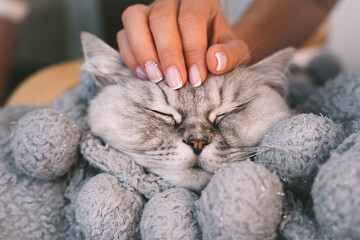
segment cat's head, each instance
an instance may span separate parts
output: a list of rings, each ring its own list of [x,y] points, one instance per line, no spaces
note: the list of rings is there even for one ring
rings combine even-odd
[[[275,124],[290,115],[288,107],[282,95],[285,91],[284,74],[293,53],[293,49],[285,49],[273,55],[250,67],[238,67],[229,73],[218,76],[209,74],[206,80],[202,86],[195,88],[188,84],[179,90],[174,91],[167,87],[165,80],[157,84],[151,82],[138,79],[126,68],[122,61],[119,53],[91,34],[83,33],[82,38],[85,55],[84,69],[92,73],[101,89],[100,93],[91,102],[88,113],[89,124],[93,133],[101,138],[111,146],[129,155],[140,165],[149,171],[176,185],[195,190],[201,190],[207,183],[211,175],[219,169],[222,163],[245,158],[253,146],[257,145],[267,131]]]

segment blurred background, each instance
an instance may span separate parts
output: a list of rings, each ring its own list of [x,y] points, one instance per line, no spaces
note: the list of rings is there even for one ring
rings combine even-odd
[[[93,33],[103,39],[114,47],[116,47],[116,32],[122,28],[121,13],[130,5],[137,3],[149,4],[151,0],[142,0],[138,1],[130,0],[24,0],[28,8],[27,14],[17,27],[16,37],[14,38],[15,44],[11,67],[7,75],[9,80],[8,86],[1,86],[6,89],[6,96],[25,78],[35,71],[51,64],[81,58],[82,56],[79,33],[82,31],[88,31]]]
[[[10,64],[0,69],[0,74],[8,78],[8,85],[0,85],[0,104],[18,84],[31,74],[40,69],[51,64],[82,58],[79,35],[79,31],[88,31],[95,34],[116,48],[116,32],[122,28],[121,17],[122,12],[130,5],[137,3],[150,4],[150,0],[137,1],[133,0],[24,0],[26,7],[24,16],[20,16],[15,22],[16,27],[14,32],[7,36],[10,40],[10,35],[13,34],[11,49],[6,49],[1,52],[1,45],[6,43],[6,36],[0,36],[0,62],[1,56],[12,55],[12,60]],[[360,1],[354,0],[340,0],[327,23],[328,26],[324,46],[338,56],[343,64],[345,71],[360,71],[360,15],[358,11],[360,7]],[[233,22],[247,7],[251,0],[234,0],[239,4],[237,8],[232,7],[229,0],[222,0],[223,9],[229,21]],[[21,0],[0,0],[0,34],[10,24],[8,20],[1,20],[1,13],[6,14],[6,9],[1,9],[1,2],[18,1]]]

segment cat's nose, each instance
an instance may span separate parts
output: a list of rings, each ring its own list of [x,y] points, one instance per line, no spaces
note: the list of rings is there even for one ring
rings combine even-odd
[[[191,139],[192,140],[184,141],[184,142],[192,147],[195,154],[200,154],[204,147],[204,146],[208,144],[209,142],[205,140]]]

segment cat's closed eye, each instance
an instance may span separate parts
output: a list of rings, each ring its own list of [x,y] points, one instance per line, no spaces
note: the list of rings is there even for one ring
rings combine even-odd
[[[249,105],[251,101],[248,101],[248,102],[238,105],[231,111],[217,115],[213,122],[213,124],[215,127],[219,127],[220,123],[227,117],[234,114],[245,111],[248,106]]]
[[[167,123],[173,125],[178,124],[175,119],[173,115],[171,114],[166,113],[156,110],[150,109],[146,109],[149,111],[155,116],[162,119],[163,120]]]

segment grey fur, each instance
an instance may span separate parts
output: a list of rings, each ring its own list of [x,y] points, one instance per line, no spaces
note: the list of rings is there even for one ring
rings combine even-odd
[[[259,136],[252,134],[241,135],[243,129],[248,129],[245,119],[251,124],[269,120],[269,113],[262,115],[261,111],[268,108],[275,113],[279,102],[265,102],[269,98],[261,95],[270,93],[269,99],[282,99],[278,93],[284,94],[284,84],[281,76],[286,67],[291,50],[278,53],[260,64],[246,69],[239,68],[230,74],[216,77],[210,75],[204,86],[194,89],[189,86],[175,92],[168,90],[164,83],[156,85],[136,79],[124,66],[118,53],[91,36],[89,44],[95,48],[87,53],[84,71],[91,71],[102,93],[110,88],[117,89],[111,97],[112,103],[106,103],[106,96],[98,97],[104,100],[104,107],[120,107],[121,116],[114,121],[124,129],[124,133],[112,132],[118,134],[128,134],[121,139],[129,145],[116,149],[103,137],[104,142],[92,134],[86,134],[81,145],[83,155],[93,167],[81,160],[65,176],[49,181],[43,181],[25,175],[15,167],[10,146],[14,129],[20,117],[28,111],[15,108],[0,110],[0,134],[1,138],[0,153],[0,239],[63,239],[70,240],[90,238],[138,238],[138,221],[142,206],[141,194],[150,199],[152,210],[157,209],[158,197],[168,193],[179,201],[155,212],[153,216],[168,216],[172,206],[179,206],[179,219],[177,214],[169,216],[182,227],[189,219],[191,227],[195,225],[194,216],[199,221],[206,239],[221,233],[221,238],[235,239],[238,232],[245,229],[241,235],[244,239],[273,238],[280,218],[282,192],[279,180],[262,166],[251,162],[239,162],[227,165],[214,176],[197,204],[197,215],[187,211],[194,206],[195,195],[186,190],[168,190],[188,175],[187,167],[191,167],[192,162],[178,171],[186,175],[177,174],[171,179],[174,172],[167,168],[162,172],[155,172],[157,168],[144,169],[136,163],[146,156],[152,164],[156,154],[139,156],[139,149],[157,145],[155,141],[138,141],[141,136],[162,138],[169,136],[170,140],[186,136],[185,132],[200,131],[200,137],[212,121],[219,121],[221,111],[205,114],[206,110],[220,102],[223,106],[232,107],[253,94],[265,103],[257,103],[252,100],[248,107],[228,114],[221,120],[221,137],[230,142],[231,148],[224,145],[219,150],[235,150],[232,158],[224,158],[225,162],[243,160],[257,148],[252,147],[268,126],[260,126]],[[338,236],[347,237],[357,233],[358,224],[359,180],[357,163],[351,162],[359,159],[357,153],[359,149],[357,137],[351,137],[337,148],[328,163],[323,164],[319,173],[319,187],[312,191],[316,203],[314,207],[320,224],[322,239],[334,239]],[[341,134],[340,127],[325,118],[311,117],[314,123],[302,124],[305,135],[291,136],[290,132],[298,133],[298,121],[293,122],[293,128],[286,125],[289,133],[283,136],[290,142],[306,146],[311,141],[310,147],[332,150],[332,144],[338,144],[331,133]],[[87,101],[92,98],[97,91],[90,80],[90,88],[80,86],[75,90],[63,95],[53,107],[57,106],[79,120],[85,122]],[[308,216],[296,210],[283,212],[289,217],[279,225],[283,235],[295,239],[314,238],[313,226]],[[195,179],[191,178],[183,185],[197,191],[207,183],[220,162],[212,165],[205,161],[200,167],[208,167],[212,171],[206,171],[197,179],[204,179],[197,186],[192,185]],[[142,131],[134,137],[125,126],[135,126],[135,116]],[[157,107],[173,116],[164,116],[159,113],[144,111],[143,106]],[[309,161],[309,167],[301,167],[302,175],[311,174],[315,161]],[[310,139],[318,137],[318,129],[329,132],[321,134],[322,145]],[[181,124],[186,124],[183,135],[176,132]],[[344,86],[350,94],[352,85],[345,81]],[[143,227],[149,235],[156,232],[150,227]],[[198,236],[196,229],[191,229],[188,236]],[[356,118],[353,114],[352,129],[356,130]],[[175,231],[169,220],[168,232]],[[150,133],[140,124],[150,125]],[[240,209],[245,215],[238,215],[235,209]],[[266,139],[278,139],[277,132],[273,136]],[[192,127],[192,122],[200,122],[199,126]],[[28,134],[33,133],[33,128],[28,128]],[[146,223],[152,223],[150,214]],[[326,166],[335,159],[331,168]],[[289,164],[291,170],[297,164]],[[338,235],[334,235],[332,227],[336,230]],[[251,82],[247,77],[255,76]],[[161,232],[167,232],[165,225]],[[248,140],[246,147],[241,144]],[[165,134],[155,129],[165,130]],[[105,213],[106,217],[102,217],[99,213]],[[108,121],[98,122],[107,125]],[[223,212],[229,213],[226,219]],[[301,147],[297,151],[306,151]],[[329,156],[324,151],[322,156]],[[270,159],[275,164],[277,159]],[[119,206],[120,211],[112,206]],[[240,92],[237,86],[243,87]],[[156,104],[150,105],[153,99]],[[275,124],[270,121],[269,127]],[[123,150],[131,145],[128,151]],[[284,113],[289,114],[286,107]],[[210,147],[209,143],[203,151]],[[102,207],[110,211],[104,212]],[[282,172],[290,169],[285,167]],[[131,101],[131,96],[137,97]],[[167,132],[172,127],[173,131]]]
[[[198,191],[205,187],[213,173],[219,169],[222,163],[246,157],[249,152],[247,148],[256,145],[271,126],[290,115],[286,102],[281,95],[285,90],[285,85],[283,77],[293,53],[293,49],[286,49],[248,68],[240,67],[228,74],[219,76],[209,75],[203,85],[199,88],[193,88],[188,84],[178,91],[174,91],[167,87],[165,81],[158,84],[140,80],[129,74],[125,71],[119,53],[110,49],[107,45],[89,34],[83,34],[82,38],[86,59],[84,69],[92,73],[97,81],[97,85],[104,88],[91,102],[88,112],[91,131],[113,147],[131,157],[138,164],[150,172],[158,175],[173,185]],[[193,139],[204,140],[208,143],[199,155],[195,154],[191,146],[186,143]]]

